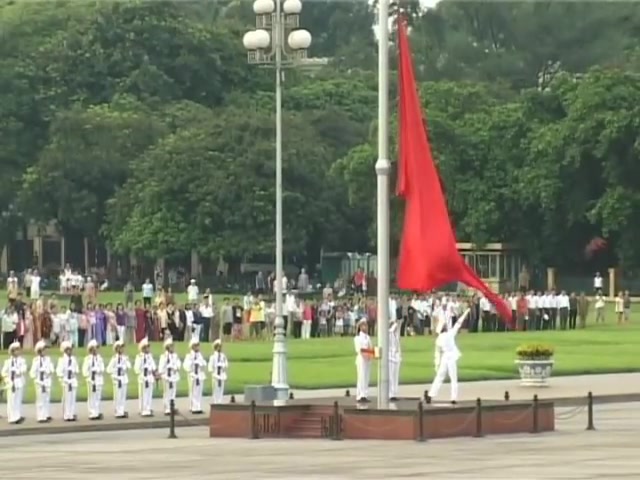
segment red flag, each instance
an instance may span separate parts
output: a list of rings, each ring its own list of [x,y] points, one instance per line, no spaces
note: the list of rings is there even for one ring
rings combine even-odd
[[[511,310],[505,301],[488,288],[467,264],[457,250],[456,241],[439,178],[432,156],[415,81],[405,20],[398,20],[399,67],[399,165],[397,193],[405,199],[405,213],[397,276],[399,288],[423,292],[429,291],[457,280],[479,291],[494,304],[498,312],[507,322],[511,322]]]

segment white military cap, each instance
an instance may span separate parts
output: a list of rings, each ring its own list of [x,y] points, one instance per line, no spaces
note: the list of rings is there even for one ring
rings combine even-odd
[[[19,342],[15,341],[9,345],[8,350],[10,352],[21,348],[21,344]]]
[[[145,337],[139,342],[139,346],[138,344],[139,349],[142,349],[148,346],[149,346],[149,341],[147,337]]]
[[[47,346],[46,342],[43,340],[41,340],[37,342],[34,348],[35,352],[39,352],[46,348]]]
[[[124,343],[122,340],[117,340],[113,345],[114,350],[120,347],[124,347],[125,344]]]
[[[190,345],[191,347],[196,345],[200,345],[200,343],[199,339],[194,337],[190,341]]]
[[[222,345],[222,341],[220,339],[216,339],[213,343],[213,344],[214,349],[217,345],[218,346]]]
[[[87,349],[89,350],[94,348],[98,348],[98,342],[94,339],[93,339],[89,341],[87,345]]]
[[[164,341],[164,346],[165,348],[170,346],[173,345],[173,339],[170,337]]]
[[[62,341],[60,345],[60,350],[63,352],[68,349],[71,349],[73,346],[71,342],[69,341]]]
[[[367,324],[367,319],[363,318],[361,319],[357,322],[357,327],[358,327],[364,324]]]

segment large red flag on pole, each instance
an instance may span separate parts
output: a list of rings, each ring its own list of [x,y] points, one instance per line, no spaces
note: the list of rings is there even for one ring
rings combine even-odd
[[[511,310],[505,301],[488,288],[468,265],[457,250],[456,241],[439,178],[430,149],[415,80],[405,19],[398,19],[399,76],[399,164],[397,193],[405,199],[405,214],[402,234],[397,277],[398,287],[402,289],[425,292],[453,282],[459,281],[479,291],[494,304],[498,312],[507,322],[511,322]]]

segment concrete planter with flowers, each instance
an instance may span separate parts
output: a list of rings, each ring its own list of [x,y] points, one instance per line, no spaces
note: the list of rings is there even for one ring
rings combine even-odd
[[[553,357],[554,351],[552,347],[546,345],[536,344],[524,344],[517,348],[516,353],[517,359],[515,362],[519,370],[521,381],[521,386],[534,387],[544,387],[548,386],[548,380],[551,375],[554,363]]]

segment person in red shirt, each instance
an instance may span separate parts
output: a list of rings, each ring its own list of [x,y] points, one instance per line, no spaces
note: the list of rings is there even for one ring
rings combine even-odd
[[[355,293],[359,294],[363,294],[364,292],[365,275],[363,270],[364,269],[360,268],[354,273],[353,277],[353,281]]]

